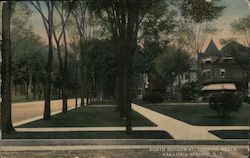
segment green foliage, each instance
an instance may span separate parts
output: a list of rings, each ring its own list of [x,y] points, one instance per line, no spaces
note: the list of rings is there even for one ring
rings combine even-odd
[[[162,93],[157,92],[153,92],[151,93],[147,93],[143,96],[143,100],[148,103],[160,103],[164,101],[162,100],[164,100],[162,95],[160,94]]]
[[[192,82],[191,83],[187,83],[183,85],[181,89],[182,93],[182,97],[183,101],[193,101],[198,98],[199,95],[200,97],[200,87],[196,84],[198,83]]]
[[[133,103],[140,105],[145,105],[146,104],[144,100],[142,99],[135,99],[134,98]]]
[[[31,26],[29,24],[29,18],[32,12],[24,2],[16,2],[14,6],[12,16],[12,22],[11,35],[12,43],[11,41],[12,63],[12,70],[13,82],[17,84],[21,84],[28,81],[29,69],[31,65],[32,69],[32,74],[34,83],[44,82],[45,68],[45,54],[44,56],[45,47],[43,42],[41,42],[41,38],[31,30]]]
[[[235,21],[231,24],[231,27],[234,32],[243,33],[245,33],[248,29],[249,31],[250,23],[250,17],[248,14],[248,16],[241,18]]]
[[[187,19],[191,19],[197,23],[208,22],[213,20],[221,16],[222,12],[225,7],[217,5],[220,0],[214,0],[211,2],[207,2],[204,0],[183,0],[183,2],[181,8],[182,15]]]
[[[151,42],[147,41],[144,44],[144,48],[142,48],[138,51],[136,53],[134,59],[134,65],[135,73],[151,73],[155,72],[155,65],[154,60],[157,56],[163,52],[163,48],[159,46],[160,45],[155,42]]]
[[[238,96],[231,92],[225,92],[221,93],[213,94],[209,99],[209,107],[214,110],[219,114],[219,116],[223,117],[227,116],[230,112],[234,111],[238,111],[241,106],[242,102],[239,96]]]
[[[87,70],[87,73],[90,78],[89,77],[88,81],[95,80],[99,88],[104,88],[110,93],[108,94],[114,95],[114,91],[116,79],[117,71],[117,59],[116,59],[113,45],[110,40],[104,40],[92,39],[94,40],[85,41],[84,46],[86,49],[86,60],[85,62]]]
[[[155,42],[156,43],[165,45],[166,44],[169,42],[166,37],[171,33],[177,24],[177,21],[175,20],[176,12],[172,11],[169,10],[166,1],[161,0],[152,4],[151,8],[147,14],[145,15],[143,20],[142,21],[141,34],[141,38],[145,41]]]
[[[176,76],[185,72],[188,72],[190,67],[190,63],[191,61],[190,56],[187,52],[179,50],[173,47],[169,47],[164,53],[157,57],[155,61],[156,71],[163,77],[167,79],[172,79]]]
[[[245,45],[246,43],[246,46],[250,46],[250,33],[249,35],[250,27],[250,15],[249,14],[248,16],[241,18],[235,21],[231,24],[231,28],[233,32],[239,34],[243,37],[242,39]]]

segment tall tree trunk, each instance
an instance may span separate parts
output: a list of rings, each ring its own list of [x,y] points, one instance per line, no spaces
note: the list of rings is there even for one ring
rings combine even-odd
[[[80,72],[81,78],[80,82],[81,88],[81,106],[85,106],[85,93],[86,95],[85,90],[86,88],[85,83],[85,79],[84,81],[85,75],[84,76],[85,72],[84,57],[84,50],[83,43],[83,39],[81,38],[84,38],[80,36],[80,51],[81,49],[80,56],[81,61],[80,64],[81,62],[80,67]]]
[[[125,117],[125,111],[124,106],[125,108],[124,103],[124,88],[123,81],[124,79],[122,66],[121,66],[118,73],[118,94],[117,98],[118,102],[117,100],[118,104],[118,108],[120,109],[120,117],[123,118]]]
[[[78,102],[78,72],[77,57],[77,53],[75,50],[75,75],[76,79],[75,83],[76,81],[75,86],[75,108],[77,108]]]
[[[177,97],[178,95],[177,101],[180,102],[181,102],[182,98],[181,89],[181,74],[179,74],[178,76],[177,74],[178,83],[177,90],[177,95],[178,93]]]
[[[10,81],[11,75],[11,58],[10,45],[11,41],[10,36],[10,28],[11,8],[11,2],[5,2],[4,4],[3,2],[2,15],[2,48],[1,46],[2,52],[2,62],[1,71],[2,81],[1,94],[2,98],[1,109],[1,124],[2,136],[4,137],[6,133],[10,133],[15,131],[12,124],[11,111],[11,79]]]
[[[65,55],[64,56],[64,60],[63,75],[62,73],[63,77],[63,95],[62,93],[63,97],[63,110],[62,108],[63,113],[67,112],[68,109],[67,104],[68,97],[69,93],[68,82],[68,53],[67,42],[65,28],[63,28],[64,45],[65,50],[64,48]]]
[[[15,84],[13,84],[14,92],[14,96],[17,96],[18,92],[17,94],[17,85]]]
[[[51,98],[51,91],[52,73],[53,55],[53,47],[52,34],[53,16],[53,6],[52,2],[47,2],[50,3],[50,7],[47,9],[49,10],[48,15],[48,37],[49,47],[48,58],[46,70],[46,74],[45,89],[44,95],[45,97],[44,116],[45,121],[46,120],[49,120],[51,117],[51,108],[50,104]]]
[[[118,88],[119,84],[118,80],[118,76],[116,77],[116,81],[115,94],[115,100],[116,106],[115,111],[118,112],[120,111],[120,108],[118,102]]]
[[[130,78],[129,65],[124,65],[123,74],[124,72],[124,78],[123,82],[124,93],[123,98],[124,96],[124,101],[123,106],[125,106],[126,120],[126,130],[127,134],[130,134],[132,131],[132,124],[131,107],[131,91],[130,82],[131,78]]]
[[[28,73],[29,71],[28,75],[29,73],[29,78],[28,91],[28,95],[27,93],[28,98],[27,101],[32,95],[32,66],[33,65],[29,64],[29,68]]]
[[[37,99],[36,98],[36,84],[33,84],[33,100]]]
[[[42,97],[42,87],[40,83],[39,86],[39,94],[38,98],[41,99]]]
[[[65,77],[67,76],[64,75],[63,83],[62,92],[63,104],[63,108],[62,109],[63,113],[67,112],[67,105],[68,93],[67,82]]]
[[[126,50],[120,46],[120,48],[119,49],[115,47],[117,51],[118,49],[119,51],[117,52],[118,62],[119,60],[118,67],[118,72],[117,81],[118,79],[117,87],[118,91],[117,89],[117,101],[118,107],[120,111],[120,116],[121,118],[125,118],[126,117],[125,108],[126,104],[124,104],[125,100],[124,96],[124,92],[126,87],[124,87],[124,79],[125,81],[124,74],[124,61],[125,59],[126,61],[126,57],[124,60],[124,56]],[[124,42],[119,42],[122,43]]]
[[[25,88],[26,96],[26,100],[29,100],[29,86],[27,82],[25,82]]]

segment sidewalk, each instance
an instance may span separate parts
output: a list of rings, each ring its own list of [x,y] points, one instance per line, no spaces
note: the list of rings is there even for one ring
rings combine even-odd
[[[139,113],[150,120],[158,126],[154,127],[133,127],[133,130],[137,130],[142,131],[146,130],[161,131],[165,131],[169,133],[175,140],[197,140],[201,141],[208,140],[221,140],[220,138],[208,132],[211,130],[248,130],[250,126],[196,126],[186,123],[165,115],[159,113],[141,106],[134,104],[132,104],[132,109]],[[16,128],[17,131],[22,132],[48,132],[55,131],[53,132],[80,131],[126,131],[125,127],[62,127],[58,128]],[[24,124],[41,119],[42,115],[37,117],[31,118],[30,119],[14,123],[14,127]],[[109,107],[112,105],[98,105],[94,106],[92,105],[88,107]],[[61,113],[61,109],[60,111],[53,112],[52,115],[56,114]],[[67,110],[71,110],[75,108],[74,107],[72,107]]]
[[[234,126],[197,126],[191,125],[173,118],[159,113],[141,106],[134,104],[132,104],[132,109],[139,113],[153,122],[161,129],[167,132],[176,140],[221,140],[220,138],[208,132],[209,130],[222,129],[249,129],[249,127],[247,126],[240,126],[242,127]]]

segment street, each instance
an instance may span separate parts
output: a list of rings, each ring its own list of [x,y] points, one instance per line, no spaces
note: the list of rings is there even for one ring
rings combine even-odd
[[[33,118],[41,116],[43,116],[44,106],[44,101],[34,101],[36,102],[31,102],[13,103],[12,106],[12,120],[14,124],[20,122]],[[51,101],[51,110],[52,114],[54,112],[61,111],[62,109],[62,100],[55,100]],[[75,99],[69,99],[68,102],[68,109],[76,107],[75,106]],[[78,99],[78,105],[80,105],[80,99]]]

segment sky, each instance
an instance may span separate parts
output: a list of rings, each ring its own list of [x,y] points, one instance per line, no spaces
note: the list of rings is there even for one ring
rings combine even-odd
[[[248,7],[248,3],[250,3],[248,0],[222,0],[221,3],[224,6],[226,6],[225,10],[223,11],[223,15],[215,21],[215,26],[220,30],[217,34],[213,35],[210,36],[210,39],[213,38],[219,48],[221,48],[221,44],[220,46],[219,41],[221,38],[227,39],[228,38],[237,37],[237,35],[234,35],[231,30],[230,27],[230,25],[233,21],[245,16],[250,15],[250,4]]]
[[[220,39],[226,39],[234,37],[237,37],[237,35],[233,34],[230,28],[230,25],[233,21],[250,14],[250,2],[247,0],[221,0],[221,5],[226,6],[226,8],[223,12],[223,14],[221,17],[214,21],[215,26],[216,26],[219,31],[215,34],[214,35],[210,35],[205,45],[204,46],[203,50],[206,49],[207,45],[211,38],[213,38],[213,39],[218,47],[218,48],[222,48],[219,42]],[[43,25],[41,17],[34,9],[34,13],[31,17],[30,22],[33,27],[34,31],[38,34],[45,40],[47,39],[45,31]]]

